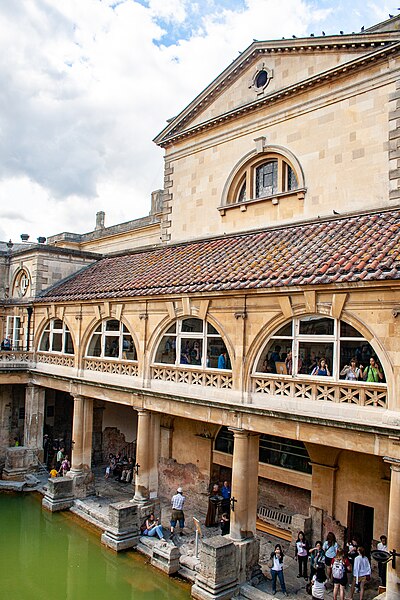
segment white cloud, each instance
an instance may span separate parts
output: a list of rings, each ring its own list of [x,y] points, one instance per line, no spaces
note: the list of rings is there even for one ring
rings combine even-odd
[[[136,1],[69,0],[65,3],[54,0],[0,0],[0,234],[3,239],[18,239],[20,233],[30,233],[32,238],[51,235],[64,230],[87,231],[93,229],[96,210],[105,210],[107,225],[141,216],[149,211],[151,191],[162,186],[162,152],[150,141],[164,126],[167,118],[175,115],[255,39],[267,39],[306,35],[315,28],[330,25],[340,30],[339,19],[349,17],[346,3],[304,0],[213,0],[196,4],[186,0],[149,0],[146,6]],[[352,4],[352,17],[359,27],[373,23],[380,5],[372,1],[367,8],[358,0]]]

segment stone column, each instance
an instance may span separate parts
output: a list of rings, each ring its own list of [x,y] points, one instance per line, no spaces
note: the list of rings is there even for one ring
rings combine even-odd
[[[232,468],[232,496],[236,501],[231,512],[230,531],[230,537],[234,540],[241,540],[253,537],[256,531],[256,522],[258,483],[259,441],[259,435],[242,430],[231,428],[234,435],[234,444]]]
[[[77,394],[74,398],[73,429],[72,433],[73,443],[71,462],[71,469],[67,476],[74,478],[74,496],[81,498],[94,493],[94,478],[91,469],[92,447],[93,423],[93,400]]]
[[[30,448],[37,450],[40,460],[43,460],[43,433],[44,421],[45,399],[45,389],[33,384],[27,384],[25,395],[25,410],[24,433],[24,446]]]
[[[136,451],[136,461],[139,466],[138,474],[136,474],[135,481],[135,489],[134,500],[137,502],[147,502],[149,499],[149,472],[150,454],[149,450],[150,446],[150,434],[151,412],[139,408],[138,413],[137,438]]]
[[[151,416],[149,447],[149,497],[153,499],[158,497],[159,476],[160,437],[160,426],[161,418],[160,414],[152,413]]]
[[[389,505],[388,528],[388,549],[400,552],[400,459],[384,457],[385,462],[390,463],[391,475]],[[386,600],[400,600],[400,557],[396,557],[396,568],[392,568],[392,562],[390,561],[387,566],[387,577]]]
[[[0,463],[2,464],[5,462],[6,450],[10,445],[11,439],[12,400],[12,385],[2,385],[0,388]]]
[[[74,398],[73,422],[72,435],[72,442],[73,444],[71,462],[71,469],[70,474],[73,476],[83,474],[83,457],[84,435],[84,397],[77,394]]]

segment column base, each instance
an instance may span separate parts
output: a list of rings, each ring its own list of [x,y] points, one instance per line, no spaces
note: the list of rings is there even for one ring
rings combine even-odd
[[[2,477],[5,480],[20,481],[24,481],[25,475],[38,469],[37,449],[21,446],[19,447],[11,447],[6,449],[6,453],[5,466],[3,470]]]
[[[140,536],[140,523],[138,506],[134,505],[130,502],[121,502],[109,505],[109,525],[101,537],[101,542],[110,548],[117,552],[136,547]]]
[[[263,580],[263,576],[260,564],[259,563],[259,557],[260,543],[259,539],[254,537],[239,541],[233,540],[233,541],[238,553],[238,561],[237,576],[239,585],[248,582],[252,584],[258,584]]]
[[[235,544],[230,540],[223,536],[215,536],[215,537],[204,539],[201,546],[200,555],[199,571],[196,576],[195,584],[192,587],[191,593],[193,598],[200,600],[229,600],[235,596],[238,588],[237,570],[238,556],[238,551]]]
[[[66,477],[72,480],[73,484],[73,494],[75,498],[85,498],[88,496],[95,495],[95,489],[94,476],[91,470],[75,470],[71,469],[67,474]]]
[[[42,501],[42,507],[51,512],[56,512],[69,509],[74,504],[73,487],[73,481],[66,477],[48,479],[47,489],[44,497]]]

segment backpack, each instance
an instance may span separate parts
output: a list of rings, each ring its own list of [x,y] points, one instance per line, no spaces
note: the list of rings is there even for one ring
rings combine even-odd
[[[332,574],[333,578],[339,580],[343,579],[345,572],[345,567],[342,561],[343,560],[334,560],[332,567]]]

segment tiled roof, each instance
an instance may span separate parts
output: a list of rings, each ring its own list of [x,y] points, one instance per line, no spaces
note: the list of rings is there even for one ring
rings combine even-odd
[[[196,241],[102,259],[68,280],[54,287],[43,296],[43,300],[51,302],[156,295],[252,289],[258,288],[265,289],[286,286],[298,286],[400,279],[400,209],[371,214],[352,216],[278,228],[272,228],[251,233]]]

